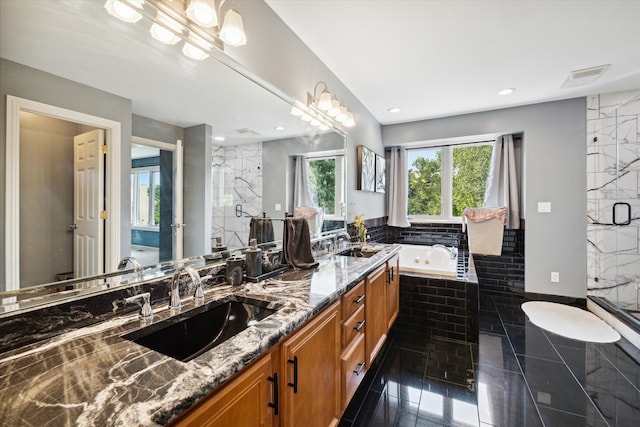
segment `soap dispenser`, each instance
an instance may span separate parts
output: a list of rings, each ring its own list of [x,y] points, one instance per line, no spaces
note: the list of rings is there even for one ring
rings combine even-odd
[[[262,274],[262,250],[257,247],[257,239],[250,239],[250,247],[245,251],[246,259],[246,267],[247,277],[256,278]]]

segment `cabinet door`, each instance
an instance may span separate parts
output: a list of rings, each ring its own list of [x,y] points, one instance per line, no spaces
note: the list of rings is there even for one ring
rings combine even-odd
[[[341,348],[340,331],[341,327],[340,304],[339,301],[323,311],[283,343],[281,348],[282,398],[282,411],[281,421],[284,426],[301,427],[324,427],[337,425],[340,418],[340,354]]]
[[[368,276],[365,280],[366,300],[365,309],[366,317],[365,337],[366,357],[366,365],[370,366],[382,347],[386,338],[387,324],[385,295],[386,293],[386,266],[383,265]]]
[[[387,331],[391,328],[398,315],[399,305],[399,285],[400,281],[399,274],[399,257],[396,255],[387,262],[387,270],[386,302]]]
[[[272,373],[272,354],[268,353],[248,368],[230,383],[211,397],[205,399],[187,412],[184,416],[172,423],[173,426],[221,427],[236,426],[265,427],[273,425],[274,413],[274,408],[270,407],[271,399],[277,393],[274,388]]]

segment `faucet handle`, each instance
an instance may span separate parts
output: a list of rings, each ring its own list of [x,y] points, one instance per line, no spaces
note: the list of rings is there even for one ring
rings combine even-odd
[[[203,281],[208,280],[212,278],[212,275],[208,275],[203,277],[198,277],[198,279],[196,285],[196,289],[194,295],[194,300],[196,304],[203,303],[205,298],[204,296]]]
[[[144,300],[143,301],[140,314],[140,319],[150,321],[153,319],[153,311],[150,304],[150,293],[146,292],[140,294],[129,297],[125,299],[125,303],[132,303],[140,299]]]

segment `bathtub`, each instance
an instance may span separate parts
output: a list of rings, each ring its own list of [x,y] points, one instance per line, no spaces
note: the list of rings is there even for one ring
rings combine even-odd
[[[438,247],[419,245],[401,244],[401,249],[399,253],[399,266],[400,274],[406,273],[413,274],[421,274],[439,276],[456,277],[457,271],[457,256],[451,260],[451,255],[449,251],[442,247]]]

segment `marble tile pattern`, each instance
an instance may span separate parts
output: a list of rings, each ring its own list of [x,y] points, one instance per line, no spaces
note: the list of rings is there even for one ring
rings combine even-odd
[[[214,146],[213,150],[212,173],[213,204],[212,221],[212,237],[223,237],[223,244],[229,247],[242,247],[248,245],[249,227],[249,217],[260,215],[263,210],[262,205],[262,142],[225,147],[221,146]]]
[[[273,314],[216,347],[186,363],[181,362],[124,339],[123,335],[145,326],[136,313],[129,312],[98,323],[65,332],[53,337],[0,354],[0,381],[2,392],[0,403],[0,419],[4,425],[38,426],[148,426],[163,425],[188,408],[232,375],[257,358],[294,329],[335,300],[399,250],[398,245],[384,245],[382,250],[370,258],[358,258],[335,255],[319,257],[320,266],[313,270],[293,270],[262,282],[233,287],[223,284],[206,289],[206,302],[223,298],[248,297],[268,301],[280,308]],[[165,303],[154,305],[154,323],[172,316]],[[195,307],[191,297],[183,298],[182,314]]]
[[[623,309],[638,310],[640,303],[640,252],[639,248],[640,224],[640,89],[626,92],[594,95],[587,98],[587,224],[588,289],[591,294],[605,298]],[[627,202],[631,207],[631,224],[624,226],[613,225],[613,208],[615,202]],[[625,206],[617,206],[617,222],[622,222],[627,218]]]

